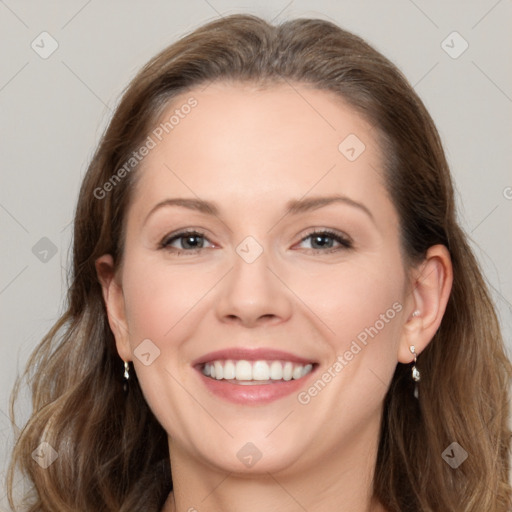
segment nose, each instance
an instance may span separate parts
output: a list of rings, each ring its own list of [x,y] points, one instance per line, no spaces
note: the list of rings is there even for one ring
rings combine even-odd
[[[291,317],[293,303],[292,301],[293,295],[283,279],[275,269],[271,267],[267,252],[263,251],[261,255],[254,261],[248,262],[237,254],[234,255],[233,267],[220,284],[215,308],[217,317],[221,322],[237,324],[247,327],[255,327],[261,325],[275,325],[287,320]]]

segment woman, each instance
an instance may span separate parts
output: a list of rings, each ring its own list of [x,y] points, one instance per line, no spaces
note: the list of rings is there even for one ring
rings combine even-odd
[[[131,83],[115,113],[84,178],[75,218],[73,271],[68,310],[41,343],[28,365],[35,409],[15,448],[10,477],[18,466],[34,484],[30,511],[335,511],[504,511],[510,508],[508,390],[511,372],[493,307],[477,263],[456,220],[451,179],[438,134],[420,99],[395,67],[361,39],[325,21],[301,19],[274,26],[254,16],[233,15],[205,25],[154,57]]]

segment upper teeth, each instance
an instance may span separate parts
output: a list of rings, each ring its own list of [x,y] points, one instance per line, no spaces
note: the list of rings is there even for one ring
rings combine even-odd
[[[304,365],[283,361],[268,361],[262,360],[254,361],[240,360],[236,361],[230,360],[220,360],[210,362],[205,364],[202,371],[204,375],[220,380],[221,379],[231,380],[232,379],[248,381],[253,380],[261,381],[276,380],[283,380],[288,381],[292,379],[299,379],[312,371],[313,364]]]

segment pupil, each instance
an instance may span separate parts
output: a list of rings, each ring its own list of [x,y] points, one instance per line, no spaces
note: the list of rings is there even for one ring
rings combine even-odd
[[[321,247],[331,246],[330,242],[332,242],[332,240],[330,240],[330,237],[326,235],[316,235],[318,236],[314,237],[315,244],[319,245]],[[327,239],[327,243],[326,241]]]
[[[192,235],[184,238],[185,242],[183,245],[186,247],[184,248],[196,248],[201,246],[202,245],[198,243],[194,243],[194,240],[196,240],[201,237],[196,235]]]

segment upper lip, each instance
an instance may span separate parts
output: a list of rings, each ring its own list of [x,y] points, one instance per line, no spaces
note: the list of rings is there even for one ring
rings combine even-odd
[[[292,353],[274,349],[266,348],[249,349],[238,347],[233,347],[208,353],[198,358],[192,362],[192,366],[202,365],[211,361],[224,360],[246,360],[250,361],[263,360],[271,361],[278,360],[283,360],[305,365],[315,363],[314,360],[298,356]]]

